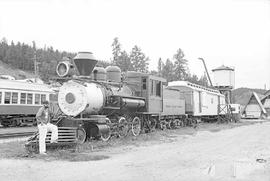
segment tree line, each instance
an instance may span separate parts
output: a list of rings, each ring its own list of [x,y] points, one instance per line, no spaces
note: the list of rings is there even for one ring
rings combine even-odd
[[[69,53],[64,51],[62,52],[54,49],[52,46],[48,47],[44,46],[44,48],[37,48],[34,40],[31,45],[19,42],[15,44],[12,40],[9,45],[6,38],[3,38],[0,42],[0,60],[5,63],[11,66],[11,67],[34,73],[35,67],[35,59],[36,61],[36,67],[38,74],[43,80],[47,80],[51,77],[56,75],[55,69],[58,62],[62,60],[62,57],[73,57],[76,55],[73,53]]]
[[[199,78],[196,74],[191,74],[188,67],[188,61],[185,57],[184,51],[180,48],[177,50],[172,59],[167,58],[165,62],[160,58],[159,58],[157,67],[157,71],[153,71],[149,72],[148,68],[150,59],[142,51],[140,47],[136,45],[131,49],[130,54],[126,50],[122,50],[122,48],[118,38],[117,37],[113,39],[112,48],[112,53],[113,57],[111,62],[112,64],[120,67],[122,71],[137,71],[149,73],[160,76],[165,78],[169,81],[184,80],[188,81],[205,86],[208,86],[208,80],[205,74]]]
[[[183,50],[179,48],[174,55],[172,59],[167,58],[165,62],[160,58],[159,58],[157,67],[157,71],[153,71],[149,72],[149,63],[150,59],[142,50],[137,44],[132,48],[130,52],[123,50],[118,38],[117,37],[113,39],[112,48],[112,59],[109,61],[99,61],[97,65],[105,67],[109,65],[116,65],[120,67],[123,72],[130,71],[138,71],[148,73],[166,78],[168,81],[181,80],[185,80],[202,85],[207,86],[208,84],[207,78],[205,75],[199,78],[195,74],[191,75],[188,68],[188,61],[185,57]],[[12,40],[9,45],[6,38],[3,38],[0,42],[0,60],[9,65],[15,68],[20,69],[25,71],[34,72],[35,68],[35,61],[36,59],[37,70],[40,77],[45,81],[56,75],[55,69],[58,62],[62,60],[63,57],[70,57],[72,58],[76,55],[73,53],[63,51],[55,50],[52,46],[40,48],[36,48],[36,44],[33,40],[32,45],[19,42],[15,44]]]

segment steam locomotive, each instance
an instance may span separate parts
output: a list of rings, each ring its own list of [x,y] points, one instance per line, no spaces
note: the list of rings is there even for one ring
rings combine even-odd
[[[130,129],[135,137],[143,131],[148,132],[152,131],[157,127],[162,129],[177,128],[189,124],[194,124],[204,116],[216,117],[218,113],[218,104],[225,103],[225,97],[217,91],[212,89],[202,87],[191,83],[181,84],[175,82],[165,86],[167,81],[163,78],[145,73],[128,71],[124,76],[118,66],[108,66],[106,69],[96,66],[97,61],[91,52],[80,52],[70,61],[66,61],[60,62],[57,66],[56,71],[63,85],[59,88],[58,97],[58,104],[63,116],[59,117],[58,127],[78,127],[78,138],[80,142],[84,142],[88,138],[100,138],[106,142],[112,134],[116,134],[120,137],[125,137]],[[203,105],[202,98],[212,106]],[[74,74],[78,71],[78,75]]]

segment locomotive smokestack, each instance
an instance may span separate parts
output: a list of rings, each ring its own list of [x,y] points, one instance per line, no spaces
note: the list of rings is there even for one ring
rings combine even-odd
[[[74,63],[76,67],[79,72],[79,75],[88,76],[91,74],[94,68],[97,63],[97,61],[96,59],[91,52],[79,52],[74,58]]]

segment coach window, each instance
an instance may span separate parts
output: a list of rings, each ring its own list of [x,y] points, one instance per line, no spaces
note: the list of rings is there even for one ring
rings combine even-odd
[[[161,81],[156,81],[156,96],[162,97],[161,96]]]
[[[41,95],[39,94],[35,94],[35,104],[40,104]]]
[[[33,102],[33,94],[28,93],[27,96],[27,104],[32,104]]]
[[[20,104],[26,104],[26,93],[21,93]]]
[[[2,102],[2,92],[0,92],[0,105]]]
[[[41,94],[41,103],[43,103],[46,99],[46,95],[45,94]]]
[[[12,95],[12,104],[17,104],[18,102],[18,93],[13,92]]]
[[[10,102],[11,96],[11,92],[5,92],[5,96],[4,103],[6,104],[10,104],[11,100]]]

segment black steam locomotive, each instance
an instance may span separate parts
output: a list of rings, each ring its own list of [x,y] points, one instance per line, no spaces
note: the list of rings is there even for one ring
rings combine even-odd
[[[130,129],[135,137],[142,131],[148,132],[154,130],[158,125],[161,129],[172,128],[176,128],[184,125],[187,121],[185,111],[185,101],[181,97],[180,91],[176,89],[170,88],[164,86],[166,79],[148,74],[144,73],[130,71],[123,76],[119,67],[115,66],[109,66],[105,69],[101,67],[96,67],[97,61],[91,52],[79,52],[74,58],[72,62],[68,61],[60,62],[57,67],[57,73],[62,79],[63,83],[58,92],[58,104],[63,116],[59,117],[59,121],[58,126],[63,127],[78,127],[78,138],[80,142],[84,142],[88,138],[95,138],[99,137],[105,141],[109,139],[112,134],[116,134],[120,137],[126,136]],[[78,75],[74,75],[74,69],[77,69]],[[196,120],[191,120],[189,122],[193,122]]]

